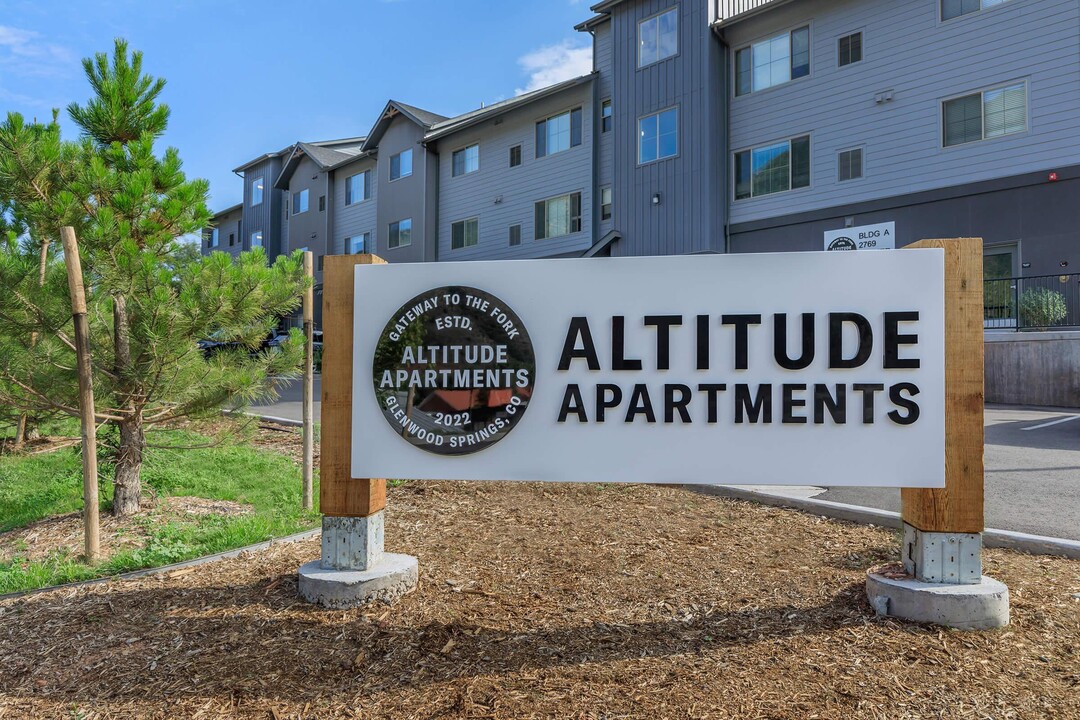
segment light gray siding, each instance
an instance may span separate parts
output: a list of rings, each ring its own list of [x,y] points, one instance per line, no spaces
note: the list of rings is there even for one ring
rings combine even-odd
[[[210,247],[211,227],[204,229],[201,248],[202,254],[206,255],[215,251],[227,253],[235,257],[243,250],[243,237],[242,228],[243,208],[237,208],[231,212],[215,216],[212,226],[217,228],[219,240],[217,247]],[[230,246],[229,240],[231,235],[233,242]]]
[[[594,124],[591,83],[586,83],[512,111],[495,120],[490,120],[437,140],[437,150],[439,155],[438,230],[440,260],[475,260],[537,258],[587,250],[592,242],[592,145]],[[534,202],[572,192],[582,192],[582,231],[561,237],[535,240]],[[567,150],[540,158],[536,157],[536,123],[551,116],[578,107],[582,107],[582,144]],[[476,246],[451,250],[451,226],[453,222],[478,217],[479,240]],[[479,143],[479,171],[458,177],[452,177],[452,153],[474,143]],[[509,167],[510,147],[521,144],[522,165]],[[509,227],[521,224],[521,244],[512,248],[509,244]]]
[[[720,90],[723,86],[723,60],[720,46],[709,27],[708,1],[702,0],[635,0],[612,7],[613,73],[615,170],[614,197],[615,228],[624,236],[613,248],[612,255],[660,255],[723,250],[723,228],[725,203],[716,201],[726,191],[722,156],[724,129]],[[672,107],[678,108],[678,156],[643,165],[638,164],[638,119]],[[678,54],[643,68],[637,68],[638,22],[671,8],[678,7]]]
[[[379,200],[376,204],[377,216],[377,236],[376,245],[378,254],[389,262],[414,262],[436,259],[429,254],[426,240],[429,222],[426,194],[428,187],[428,172],[435,159],[427,158],[427,152],[421,142],[424,129],[402,116],[393,120],[378,144],[378,156],[377,189]],[[411,217],[412,223],[411,243],[408,247],[388,248],[388,234],[389,224]],[[411,176],[390,181],[390,157],[409,148],[413,149],[413,171]]]
[[[806,0],[785,5],[724,29],[733,50],[748,43],[809,22],[811,29],[811,75],[793,82],[730,100],[732,147],[733,151],[805,133],[811,134],[811,187],[732,203],[731,222],[737,223],[1080,163],[1080,143],[1075,142],[1080,111],[1080,63],[1076,60],[1080,33],[1080,4],[1073,0],[1011,0],[1002,5],[941,23],[938,0]],[[1028,132],[944,148],[941,136],[941,101],[947,98],[1018,79],[1028,83]],[[837,152],[857,145],[864,148],[864,179],[837,182]],[[837,67],[837,38],[855,31],[863,32],[863,62]],[[876,104],[875,95],[890,89],[893,100]]]
[[[368,157],[333,170],[332,178],[334,206],[332,221],[334,254],[348,254],[348,249],[344,243],[347,238],[370,232],[371,244],[366,251],[374,253],[377,234],[378,170],[375,159]],[[371,199],[346,206],[346,182],[349,177],[367,170],[371,170]]]
[[[322,273],[319,269],[319,258],[328,253],[328,241],[329,235],[328,220],[330,213],[328,208],[323,211],[319,211],[319,198],[327,196],[328,174],[320,169],[318,165],[308,157],[304,157],[297,166],[290,179],[287,201],[289,210],[289,244],[283,251],[289,253],[295,250],[305,247],[313,253],[316,285],[321,283]],[[297,215],[293,202],[294,194],[306,189],[308,193],[308,210]]]
[[[613,69],[613,41],[610,22],[602,22],[594,28],[594,70],[599,73],[595,82],[597,87],[596,97],[600,103],[609,99],[613,104],[613,108],[618,104],[614,94]],[[614,138],[620,129],[615,127],[608,133],[602,133],[600,114],[600,105],[596,109],[597,121],[594,125],[597,135],[597,183],[596,212],[599,219],[600,188],[613,186],[615,177]],[[599,220],[597,241],[614,228],[614,218],[606,220]]]

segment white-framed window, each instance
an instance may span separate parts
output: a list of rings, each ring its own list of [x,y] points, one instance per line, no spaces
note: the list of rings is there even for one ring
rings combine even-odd
[[[412,218],[406,218],[389,224],[388,239],[388,248],[394,249],[411,245],[411,240]]]
[[[390,156],[390,181],[394,181],[411,175],[413,171],[413,152],[411,148]]]
[[[638,67],[641,68],[675,55],[678,51],[678,12],[676,7],[639,22],[638,27]]]
[[[367,170],[348,177],[346,180],[345,202],[346,206],[361,202],[371,198],[371,171]]]
[[[563,112],[540,121],[536,123],[536,157],[539,158],[554,154],[581,145],[582,141],[582,111],[580,107]]]
[[[942,101],[942,146],[947,147],[1027,131],[1027,85],[1026,80],[975,92]]]
[[[454,151],[452,155],[452,176],[456,177],[475,172],[479,170],[479,144],[474,144]]]
[[[210,248],[214,248],[218,247],[219,243],[219,232],[218,228],[212,228],[211,231],[210,237],[208,241],[208,245]]]
[[[367,252],[372,252],[372,248],[370,248],[370,233],[366,233],[361,234],[349,237],[345,239],[345,249],[347,254],[359,254]]]
[[[535,240],[564,236],[581,231],[582,227],[581,212],[581,192],[575,192],[535,202]]]
[[[862,32],[859,31],[840,37],[838,41],[838,67],[842,67],[862,61]]]
[[[604,99],[601,104],[601,132],[606,133],[612,129],[613,125],[613,107],[611,99]]]
[[[741,200],[810,186],[810,135],[803,135],[798,137],[743,150],[734,153],[735,199]]]
[[[609,186],[601,188],[600,196],[601,198],[601,220],[608,220],[612,218],[613,212],[613,193],[612,188]]]
[[[838,153],[838,181],[842,182],[863,178],[863,172],[864,152],[862,147],[843,150]]]
[[[477,245],[478,241],[478,218],[471,218],[452,223],[451,228],[451,249],[455,250]]]
[[[810,75],[810,29],[808,25],[753,43],[736,51],[735,74],[735,95],[741,96]]]
[[[639,145],[638,164],[644,164],[666,158],[672,157],[678,154],[678,108],[671,108],[639,119]]]
[[[251,199],[251,205],[254,206],[259,205],[263,202],[264,194],[264,180],[263,176],[258,176],[252,180]]]
[[[992,7],[1004,4],[1007,0],[941,0],[941,20],[944,21]]]
[[[307,212],[309,204],[309,189],[305,189],[292,194],[292,214],[295,215]]]
[[[263,235],[262,231],[256,231],[250,234],[250,246],[251,248],[263,246]]]

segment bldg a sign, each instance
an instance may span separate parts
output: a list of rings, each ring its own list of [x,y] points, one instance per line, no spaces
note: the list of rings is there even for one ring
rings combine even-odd
[[[354,478],[458,479],[920,487],[945,486],[944,255],[940,247],[893,253],[800,253],[376,265],[355,267],[351,472]]]
[[[831,251],[895,249],[895,222],[887,222],[877,224],[825,231],[824,236],[824,250]]]

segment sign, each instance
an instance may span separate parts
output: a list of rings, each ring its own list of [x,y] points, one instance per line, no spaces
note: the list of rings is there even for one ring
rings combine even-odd
[[[893,253],[800,253],[367,265],[355,267],[352,476],[445,479],[944,487],[944,261],[940,248]]]
[[[895,249],[895,222],[887,222],[878,224],[825,231],[824,236],[824,251],[839,251],[873,249]]]

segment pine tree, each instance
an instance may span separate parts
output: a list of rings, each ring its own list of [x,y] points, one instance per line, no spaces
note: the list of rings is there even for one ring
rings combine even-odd
[[[83,133],[77,142],[61,142],[58,128],[28,124],[14,114],[0,127],[0,199],[9,205],[8,222],[19,236],[0,257],[0,286],[14,290],[0,295],[0,402],[34,413],[77,414],[77,389],[64,265],[46,251],[44,281],[37,286],[29,264],[30,251],[55,239],[62,224],[76,227],[86,280],[98,421],[118,427],[113,499],[113,514],[124,515],[139,511],[147,428],[179,418],[217,413],[224,405],[245,403],[273,395],[274,378],[296,373],[302,348],[298,338],[273,355],[259,350],[262,341],[278,322],[298,306],[305,283],[300,256],[280,257],[270,267],[260,247],[235,260],[223,253],[193,260],[183,236],[200,232],[209,222],[206,181],[186,179],[176,148],[155,155],[155,142],[167,128],[169,110],[157,100],[166,83],[142,72],[142,56],[117,39],[111,60],[104,52],[82,63],[94,94],[85,105],[71,104],[67,112]],[[211,336],[235,342],[235,349],[204,357],[196,342]],[[19,342],[30,333],[37,334],[38,343]],[[47,187],[35,187],[42,176],[53,179]]]

